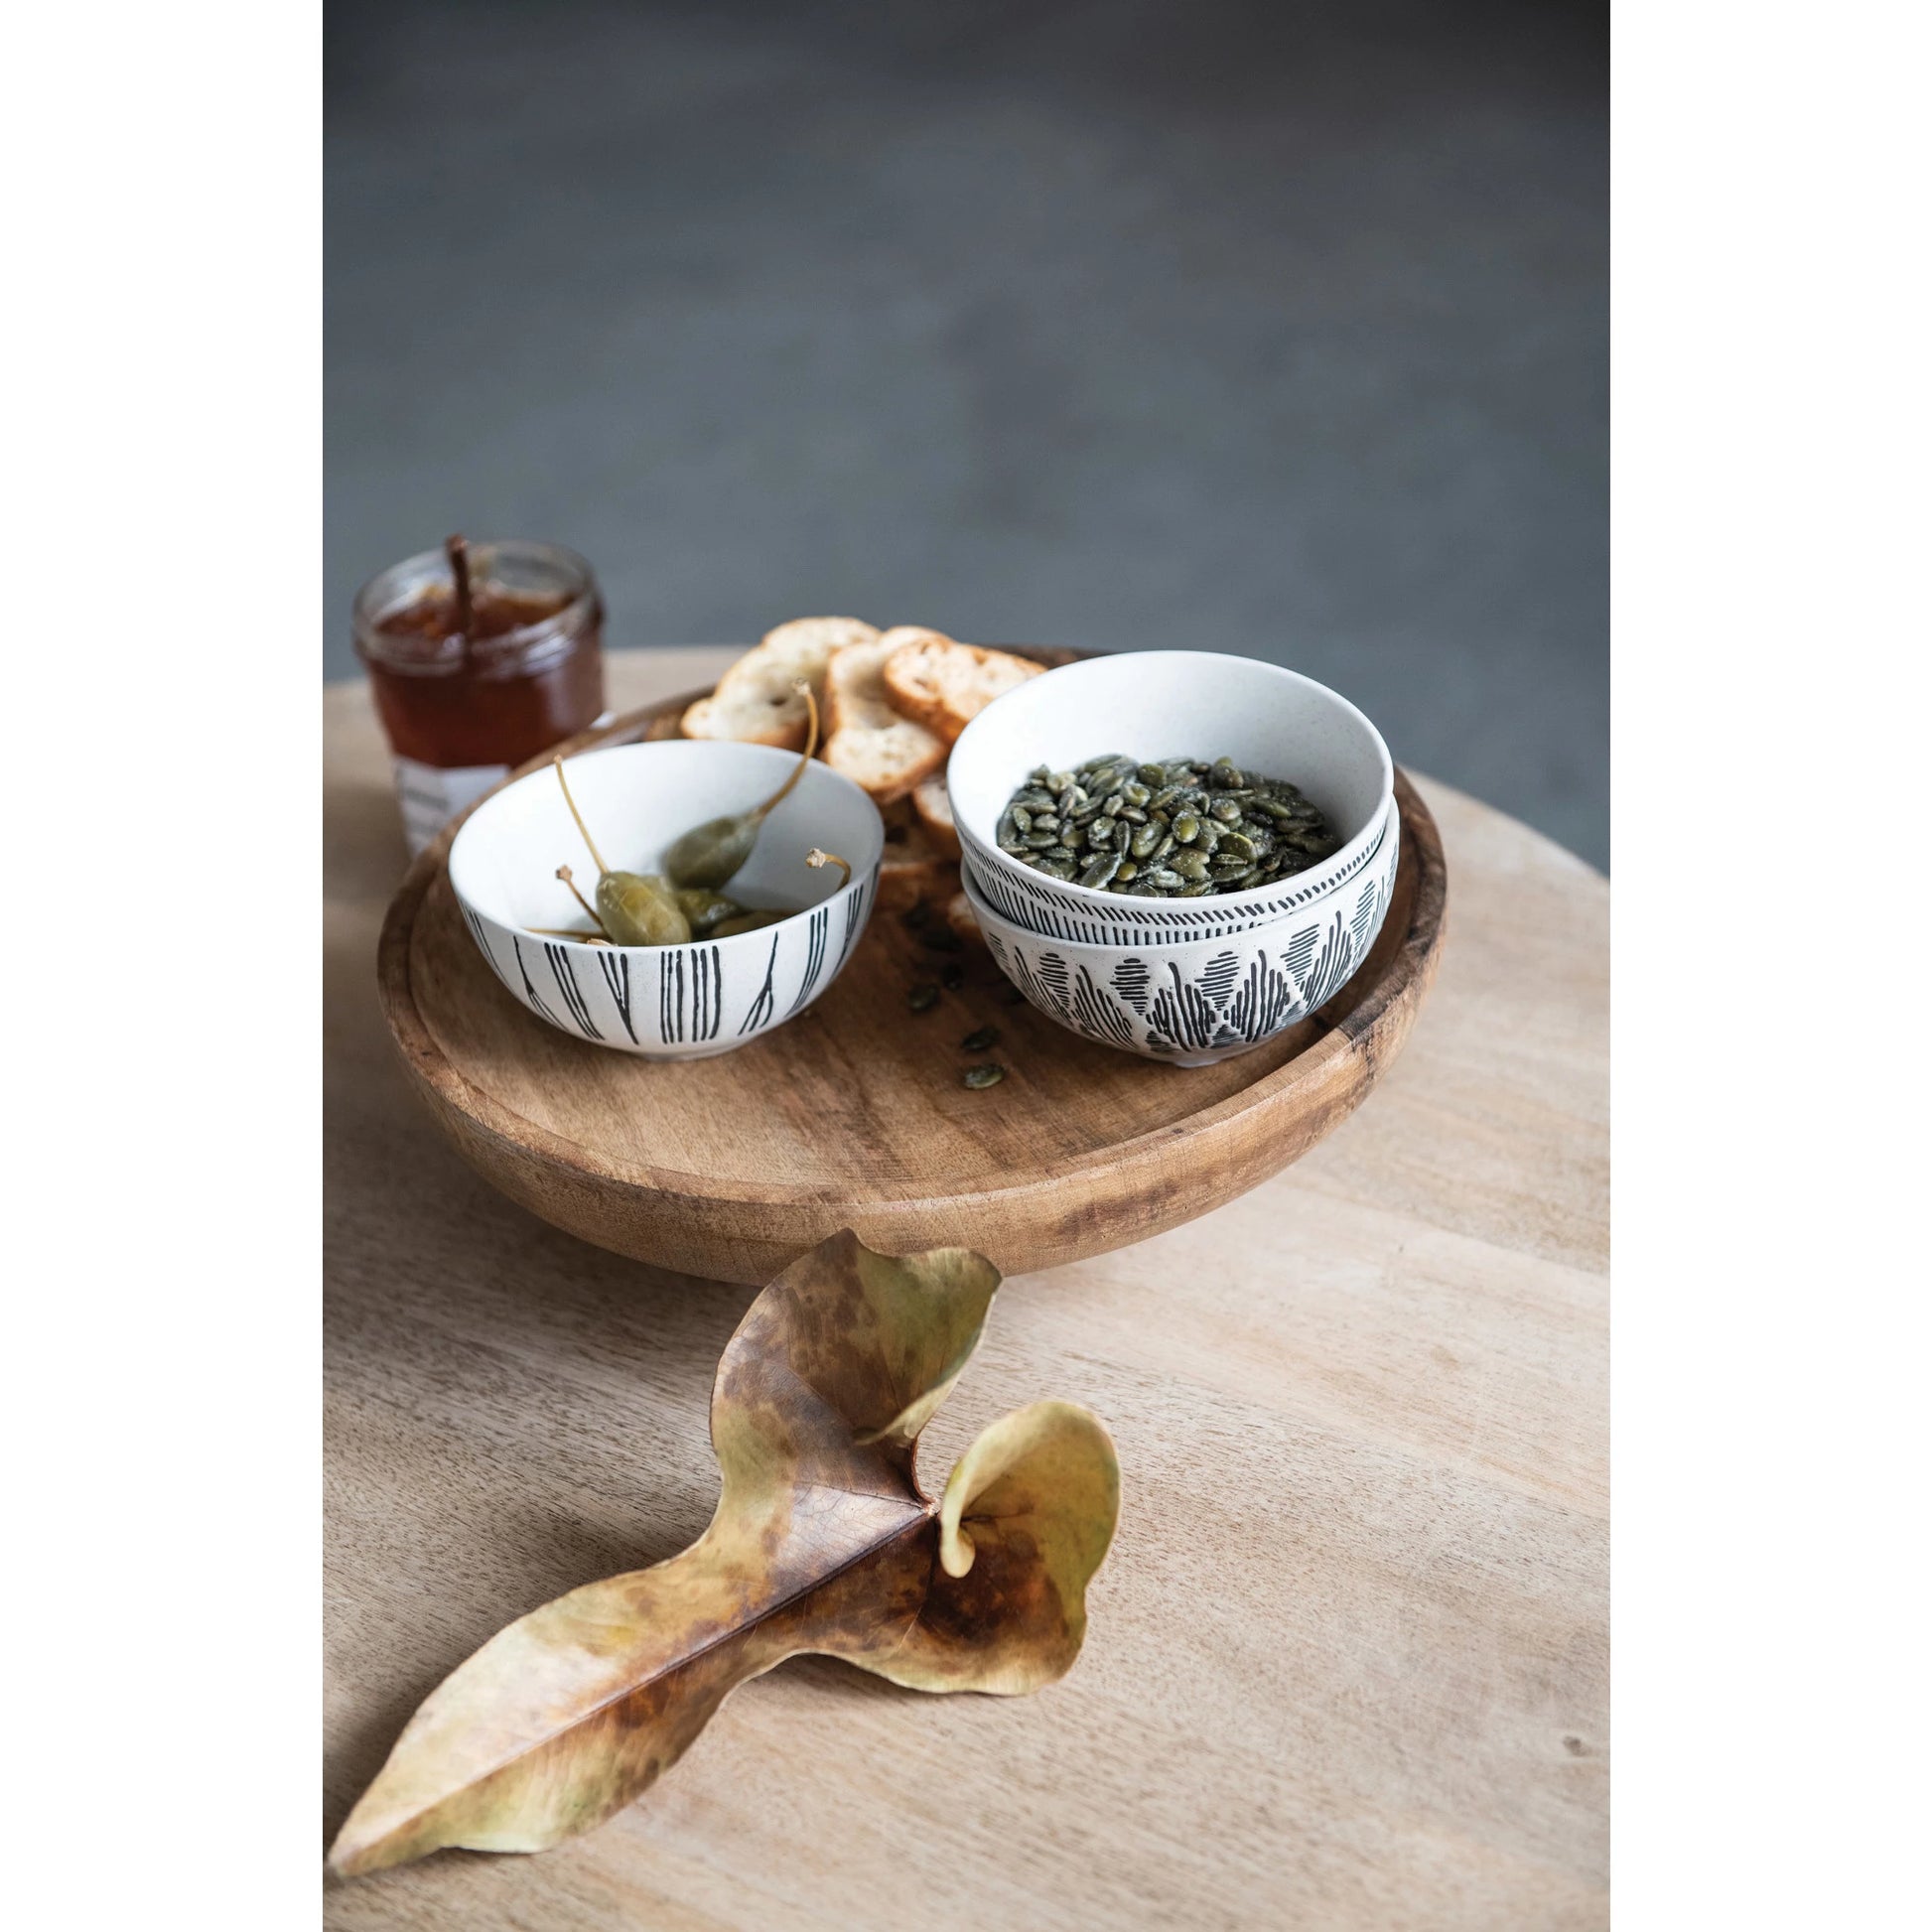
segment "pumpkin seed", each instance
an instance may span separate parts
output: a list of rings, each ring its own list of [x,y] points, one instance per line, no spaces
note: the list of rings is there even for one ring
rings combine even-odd
[[[1227,759],[1175,758],[1140,762],[1109,752],[1063,771],[1038,765],[1014,795],[998,822],[996,841],[1001,850],[1048,877],[1133,897],[1191,897],[1237,891],[1295,875],[1330,856],[1341,844],[1316,808],[1293,782],[1256,775]]]
[[[913,1013],[921,1013],[927,1011],[936,1004],[940,996],[940,990],[937,985],[926,983],[913,987],[908,995],[908,1006]]]
[[[1005,1077],[1006,1069],[998,1063],[986,1062],[966,1069],[962,1076],[962,1084],[969,1089],[980,1090],[996,1085]]]
[[[960,1042],[961,1049],[970,1052],[982,1052],[993,1046],[1001,1038],[998,1028],[989,1025],[982,1027],[967,1035]]]

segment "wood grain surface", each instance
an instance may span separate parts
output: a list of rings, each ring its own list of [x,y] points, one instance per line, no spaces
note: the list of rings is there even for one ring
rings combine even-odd
[[[1455,935],[1406,1051],[1365,1106],[1298,1164],[1209,1215],[1124,1250],[1008,1281],[971,1373],[926,1436],[927,1466],[942,1470],[993,1415],[1047,1394],[1092,1406],[1119,1446],[1124,1493],[1117,1546],[1091,1589],[1088,1647],[1067,1680],[1033,1699],[922,1698],[825,1660],[799,1660],[744,1689],[649,1798],[587,1839],[531,1860],[452,1854],[327,1892],[329,1926],[561,1932],[606,1928],[1207,1927],[1570,1928],[1607,1923],[1606,882],[1533,832],[1424,780],[1456,884]],[[510,1618],[577,1584],[675,1553],[703,1529],[716,1497],[705,1420],[712,1367],[752,1291],[697,1282],[584,1245],[505,1199],[461,1162],[414,1094],[382,1022],[373,975],[378,929],[404,861],[382,747],[359,686],[327,694],[326,919],[328,1605],[325,1837],[332,1834],[433,1683]],[[709,681],[728,652],[615,654],[612,698],[622,707]]]
[[[1446,927],[1446,866],[1436,825],[1405,774],[1397,773],[1403,849],[1389,911],[1369,959],[1321,1011],[1245,1054],[1209,1067],[1179,1069],[1084,1040],[1023,1003],[982,946],[952,956],[966,980],[919,1016],[906,1007],[910,988],[937,979],[942,961],[890,913],[875,916],[843,972],[805,1013],[726,1055],[688,1063],[652,1062],[600,1047],[544,1025],[501,987],[467,930],[446,870],[452,827],[412,867],[383,926],[378,971],[385,1016],[424,1101],[466,1158],[502,1191],[565,1230],[631,1258],[723,1281],[759,1285],[843,1227],[886,1253],[956,1244],[979,1248],[1008,1274],[1060,1265],[1146,1238],[1220,1205],[1302,1156],[1357,1107],[1396,1058],[1432,982]],[[697,691],[571,742],[566,751],[668,735]],[[961,1038],[992,1025],[1008,1077],[993,1091],[964,1089]]]

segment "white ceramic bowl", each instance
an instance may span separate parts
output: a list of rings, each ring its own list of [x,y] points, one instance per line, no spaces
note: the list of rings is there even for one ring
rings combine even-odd
[[[1317,905],[1285,912],[1269,923],[1217,936],[1095,944],[1042,935],[1002,915],[980,891],[970,861],[963,871],[964,889],[995,960],[1031,1005],[1088,1039],[1185,1067],[1207,1065],[1253,1049],[1333,998],[1361,966],[1381,929],[1393,894],[1400,830],[1393,825],[1373,865],[1323,896]]]
[[[560,1031],[602,1045],[657,1059],[695,1059],[728,1051],[796,1016],[833,982],[859,942],[875,898],[885,831],[879,812],[863,789],[815,760],[792,793],[767,817],[752,857],[726,890],[748,906],[801,906],[796,915],[758,931],[671,947],[589,947],[540,936],[532,927],[585,928],[589,922],[555,871],[567,863],[589,897],[598,873],[549,766],[509,785],[478,806],[459,831],[448,858],[451,882],[473,936],[501,983],[525,1007]],[[616,869],[657,871],[664,849],[693,825],[755,805],[774,792],[796,762],[795,753],[721,741],[670,741],[594,751],[566,761],[571,790],[605,860]],[[811,869],[803,860],[814,844],[841,855],[854,869],[843,888],[837,868]]]
[[[1354,705],[1305,676],[1255,659],[1205,652],[1155,651],[1114,654],[1070,664],[1019,685],[978,714],[950,754],[948,784],[955,821],[983,893],[1019,923],[1049,935],[1085,939],[1108,930],[1164,939],[1241,931],[1317,907],[1331,891],[1373,869],[1393,829],[1393,763],[1378,731]],[[1301,874],[1236,893],[1168,899],[1114,894],[1052,879],[998,850],[997,825],[1011,795],[1040,762],[1063,769],[1110,751],[1149,759],[1227,756],[1244,768],[1299,784],[1344,842],[1333,856]]]

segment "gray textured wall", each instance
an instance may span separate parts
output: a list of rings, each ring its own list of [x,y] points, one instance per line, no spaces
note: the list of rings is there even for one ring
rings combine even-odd
[[[1295,664],[1353,696],[1380,721],[1397,756],[1515,812],[1599,865],[1607,865],[1606,41],[1600,8],[1518,5],[961,4],[463,5],[333,0],[328,17],[328,675],[351,674],[345,610],[363,576],[452,530],[555,536],[589,554],[607,586],[615,645],[748,639],[787,615],[836,611],[989,639],[1243,650]]]

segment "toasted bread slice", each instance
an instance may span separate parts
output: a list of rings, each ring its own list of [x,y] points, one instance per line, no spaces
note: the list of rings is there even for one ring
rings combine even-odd
[[[881,674],[886,660],[896,647],[886,637],[840,646],[832,652],[826,672],[827,735],[822,757],[829,765],[857,782],[880,803],[900,798],[941,765],[946,758],[945,744],[922,727],[899,716],[888,701]]]
[[[851,644],[874,642],[881,635],[875,627],[851,618],[806,618],[779,624],[724,674],[712,695],[687,708],[680,727],[686,738],[727,739],[800,751],[806,742],[808,718],[805,700],[792,686],[800,677],[810,684],[823,710],[827,664],[832,650]]]
[[[901,625],[889,631],[878,641],[895,646],[884,667],[884,684],[890,702],[900,715],[919,724],[950,745],[976,714],[1008,690],[1040,673],[1040,666],[1008,653],[956,641],[936,631]]]
[[[928,837],[937,848],[956,861],[962,856],[961,845],[951,808],[945,773],[940,771],[921,781],[911,792],[912,803]]]
[[[944,856],[934,849],[919,825],[900,826],[888,823],[876,908],[884,912],[903,912],[920,900],[937,897],[951,885],[954,875]]]
[[[962,939],[985,946],[985,936],[965,893],[961,891],[953,894],[947,901],[944,909],[946,921]]]

